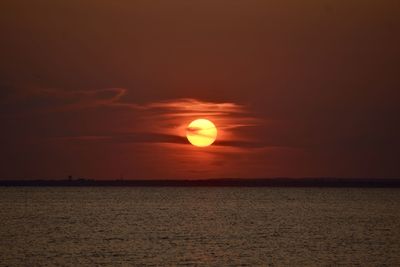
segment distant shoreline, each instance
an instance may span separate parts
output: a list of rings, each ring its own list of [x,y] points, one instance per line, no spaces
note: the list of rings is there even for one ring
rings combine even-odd
[[[51,180],[0,180],[0,187],[19,187],[23,186],[30,187],[349,187],[372,188],[400,188],[400,178],[393,178],[389,179],[385,178],[275,178],[253,179],[233,179],[218,179],[196,180],[103,180],[81,179]]]

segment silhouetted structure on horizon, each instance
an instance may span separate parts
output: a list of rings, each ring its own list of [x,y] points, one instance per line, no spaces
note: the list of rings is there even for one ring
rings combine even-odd
[[[67,180],[0,180],[0,186],[28,186],[32,187],[39,186],[52,186],[56,187],[75,186],[128,186],[169,187],[191,187],[195,186],[228,187],[400,187],[400,179],[374,178],[276,178],[254,179],[218,179],[196,180],[115,180],[96,180],[80,178],[74,179],[70,175]]]

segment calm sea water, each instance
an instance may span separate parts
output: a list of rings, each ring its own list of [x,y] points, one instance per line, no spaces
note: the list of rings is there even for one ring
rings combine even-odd
[[[29,266],[60,265],[73,266],[114,265],[196,265],[229,266],[244,265],[303,266],[350,265],[373,266],[400,266],[400,189],[343,189],[321,188],[127,188],[49,188],[0,188],[0,266]]]

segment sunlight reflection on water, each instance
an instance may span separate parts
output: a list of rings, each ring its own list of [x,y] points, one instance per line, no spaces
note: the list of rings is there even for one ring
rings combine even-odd
[[[71,266],[82,265],[211,265],[218,266],[247,265],[355,265],[400,265],[400,193],[398,189],[332,189],[310,188],[205,188],[0,188],[0,265],[22,266],[62,264]]]

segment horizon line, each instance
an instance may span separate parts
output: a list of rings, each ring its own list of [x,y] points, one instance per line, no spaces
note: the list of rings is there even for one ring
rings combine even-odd
[[[0,180],[0,187],[16,187],[20,186],[37,187],[43,186],[58,187],[75,187],[93,187],[97,186],[102,187],[106,186],[113,187],[117,186],[136,187],[192,187],[202,186],[219,187],[223,186],[230,187],[387,187],[400,188],[400,178],[357,178],[323,177],[314,177],[294,178],[286,177],[264,178],[227,178],[205,179],[174,179],[176,180],[168,179],[135,179],[131,180],[125,179],[100,180],[80,178],[74,179],[72,178],[53,180],[48,179],[16,180]]]

